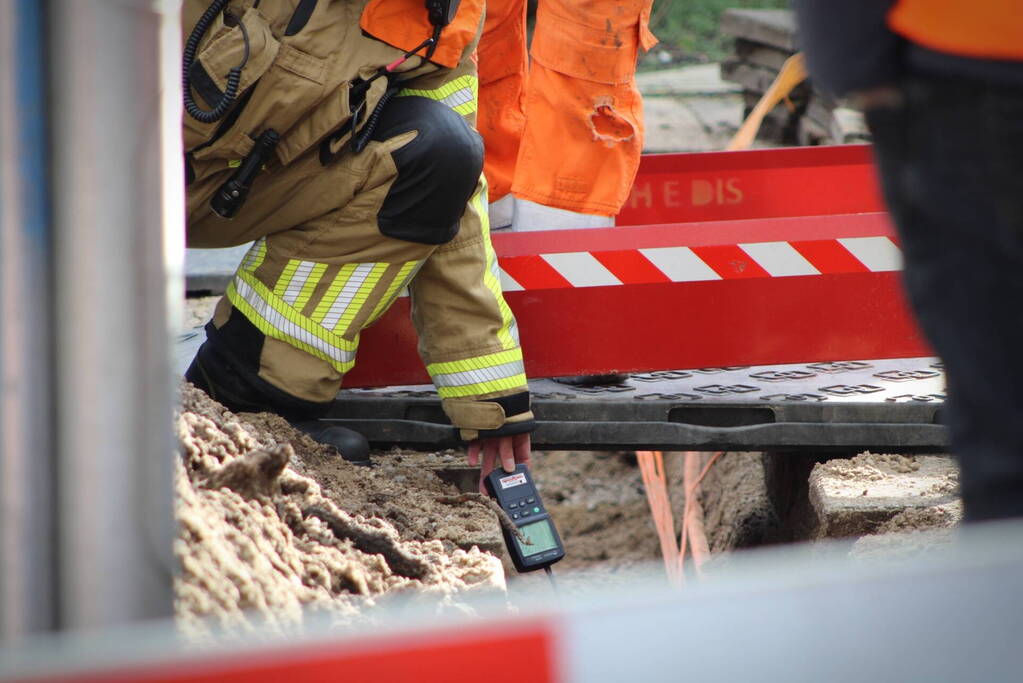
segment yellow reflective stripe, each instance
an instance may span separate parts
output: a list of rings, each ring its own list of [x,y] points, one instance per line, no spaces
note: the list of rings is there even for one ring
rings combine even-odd
[[[337,323],[332,329],[339,334],[345,334],[354,319],[362,308],[372,291],[379,281],[389,264],[381,262],[374,264],[371,270],[355,294]]]
[[[437,387],[455,387],[481,384],[517,376],[525,373],[522,360],[518,360],[504,364],[482,369],[432,375],[433,384]]]
[[[491,241],[488,211],[482,199],[487,196],[487,183],[483,177],[481,189],[471,200],[480,218],[483,238],[483,245],[486,255],[486,263],[484,273],[484,283],[494,296],[497,302],[502,318],[502,326],[498,332],[498,338],[504,348],[509,349],[516,348],[518,343],[514,316],[504,298],[498,274],[496,256]]]
[[[311,317],[315,321],[319,323],[323,323],[324,319],[333,306],[336,302],[340,293],[355,271],[357,264],[353,263],[349,263],[344,265],[339,271],[318,304]]]
[[[398,96],[422,96],[442,102],[459,114],[467,115],[477,111],[478,93],[478,80],[475,76],[465,75],[451,81],[436,89],[419,89],[407,88],[399,91]]]
[[[513,389],[523,388],[528,383],[524,372],[511,377],[473,384],[453,387],[436,387],[440,398],[457,398],[469,396],[475,396]]]
[[[423,261],[411,261],[403,264],[401,268],[386,290],[385,293],[371,314],[367,322],[367,325],[376,321],[389,307],[396,297],[399,290],[405,286],[414,274]]]
[[[245,273],[239,272],[229,285],[226,294],[231,303],[237,308],[265,335],[283,341],[324,360],[341,373],[347,372],[354,364],[358,338],[350,342],[338,336],[330,334],[310,322],[288,306],[261,283]]]
[[[289,260],[285,266],[274,287],[273,292],[278,296],[283,297],[288,288],[300,262],[296,260]]]
[[[501,365],[523,360],[521,349],[514,349],[461,360],[428,364],[427,369],[430,376],[477,370]]]
[[[241,268],[250,271],[254,271],[264,262],[267,251],[266,238],[259,238],[253,245],[246,254],[242,262]]]
[[[274,294],[271,290],[253,276],[247,273],[237,273],[236,278],[243,281],[273,309],[278,313],[308,332],[330,345],[348,351],[354,351],[357,347],[357,342],[345,340],[342,336],[334,334],[311,321]]]

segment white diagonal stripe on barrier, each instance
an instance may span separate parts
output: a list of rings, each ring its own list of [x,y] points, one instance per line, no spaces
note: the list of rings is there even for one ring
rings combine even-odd
[[[522,291],[526,289],[515,280],[502,269],[499,269],[499,278],[503,292]]]
[[[783,241],[758,243],[740,244],[738,246],[744,251],[766,271],[773,277],[778,277],[812,275],[819,275],[820,271],[787,242]]]
[[[674,282],[721,280],[720,276],[688,247],[664,247],[660,248],[647,248],[639,250],[650,262]]]
[[[567,253],[544,254],[540,256],[564,277],[573,287],[582,287],[620,285],[624,284],[589,252],[571,252]]]
[[[871,271],[875,272],[894,271],[903,269],[902,252],[887,236],[878,236],[876,237],[842,238],[838,240],[849,252]]]

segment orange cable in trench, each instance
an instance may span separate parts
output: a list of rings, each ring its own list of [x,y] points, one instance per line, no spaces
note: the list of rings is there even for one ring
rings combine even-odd
[[[698,577],[703,564],[709,557],[709,549],[702,522],[695,514],[700,485],[714,464],[725,452],[720,451],[714,454],[696,476],[700,454],[696,452],[685,452],[684,485],[685,499],[680,543],[676,543],[673,515],[668,494],[663,455],[662,451],[636,451],[637,461],[640,468],[651,513],[658,535],[667,576],[671,583],[678,585],[685,583],[684,558],[688,545]]]
[[[684,576],[684,561],[687,545],[692,545],[689,549],[693,559],[694,566],[699,577],[701,566],[709,556],[709,550],[701,520],[697,522],[694,513],[700,485],[713,465],[725,452],[719,451],[712,456],[692,483],[688,482],[692,472],[695,473],[699,454],[694,452],[686,452],[686,466],[684,470],[684,480],[685,500],[683,516],[681,537],[676,563],[678,575]],[[693,542],[689,541],[689,536],[693,536]]]
[[[675,559],[678,553],[678,547],[676,541],[673,516],[667,489],[667,480],[664,468],[663,455],[661,451],[636,451],[637,460],[642,476],[650,510],[658,535],[666,573],[670,582],[677,585],[682,583],[683,579],[679,570],[679,566]]]

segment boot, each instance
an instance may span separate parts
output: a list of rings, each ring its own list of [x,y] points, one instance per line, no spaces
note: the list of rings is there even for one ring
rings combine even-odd
[[[327,412],[330,404],[319,404],[303,400],[281,391],[261,378],[252,366],[258,355],[244,348],[245,344],[224,344],[222,338],[240,326],[244,328],[252,325],[234,312],[226,328],[216,329],[211,322],[207,327],[207,340],[200,348],[185,374],[185,379],[233,412],[270,412],[280,415],[293,426],[318,442],[334,447],[346,461],[361,465],[370,465],[369,444],[363,435],[329,421],[317,419]],[[246,341],[254,335],[246,334],[238,341]]]
[[[314,419],[312,420],[289,420],[290,424],[296,429],[306,434],[316,441],[320,443],[332,446],[340,453],[343,459],[356,465],[371,467],[370,450],[367,438],[353,430],[338,425],[329,420]]]
[[[334,447],[345,460],[357,465],[371,466],[369,443],[366,438],[353,430],[334,424],[330,421],[317,419],[299,419],[282,415],[294,428],[306,434],[317,442]],[[185,379],[209,395],[233,412],[270,412],[281,414],[267,406],[243,400],[218,386],[215,390],[209,379],[209,375],[200,363],[198,355],[193,360],[185,374]]]

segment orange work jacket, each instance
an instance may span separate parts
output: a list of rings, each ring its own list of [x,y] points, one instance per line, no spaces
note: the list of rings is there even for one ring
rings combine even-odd
[[[919,45],[937,51],[967,57],[1002,60],[1023,60],[1023,4],[1018,0],[899,0],[888,15],[888,23],[892,30]]]

